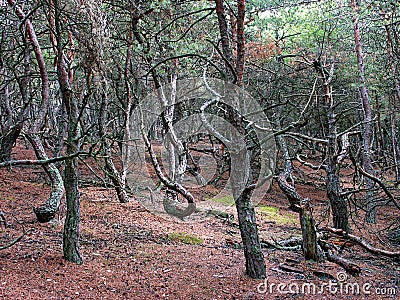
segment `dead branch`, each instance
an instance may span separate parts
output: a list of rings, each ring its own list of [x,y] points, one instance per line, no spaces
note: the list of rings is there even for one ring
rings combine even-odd
[[[284,134],[290,137],[295,136],[295,137],[299,137],[313,142],[324,144],[324,145],[327,144],[328,141],[326,139],[322,139],[313,137],[299,133],[295,132],[287,132]]]
[[[334,254],[329,250],[325,251],[325,253],[328,260],[329,261],[337,264],[344,268],[346,271],[353,275],[357,275],[360,274],[361,270],[361,268],[357,265],[351,261],[344,258],[336,255]]]
[[[365,249],[369,252],[377,255],[381,255],[389,257],[400,257],[400,251],[394,251],[394,252],[381,249],[375,247],[369,244],[368,242],[361,238],[354,235],[350,234],[345,231],[341,229],[337,229],[328,227],[323,229],[324,230],[338,235],[349,239],[350,240],[359,245]]]
[[[388,202],[393,202],[395,206],[399,209],[400,209],[400,205],[389,190],[388,188],[380,179],[373,175],[365,171],[356,161],[353,155],[350,150],[350,158],[353,164],[359,172],[363,175],[367,177],[379,185],[385,193],[389,199],[390,201]]]
[[[0,163],[0,168],[5,167],[17,166],[24,165],[45,165],[57,162],[62,161],[84,155],[89,155],[89,153],[85,152],[79,152],[66,156],[54,157],[54,158],[38,160],[12,160]]]
[[[0,251],[9,248],[18,242],[27,234],[31,231],[33,230],[31,229],[26,231],[25,231],[18,237],[8,244],[3,246],[0,246]]]
[[[265,240],[260,241],[261,245],[267,248],[275,248],[279,250],[288,251],[297,251],[301,249],[301,242],[299,239],[299,244],[294,246],[283,246],[276,242],[269,241]]]
[[[321,169],[326,170],[326,165],[322,164],[318,166],[312,164],[308,162],[307,162],[301,158],[299,154],[298,155],[297,153],[296,158],[301,164],[310,168],[314,170],[319,170]]]

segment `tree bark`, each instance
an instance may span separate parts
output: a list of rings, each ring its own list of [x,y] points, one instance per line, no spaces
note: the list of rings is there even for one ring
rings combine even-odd
[[[293,169],[285,139],[282,135],[276,136],[276,138],[280,147],[283,156],[284,162],[284,169],[278,176],[277,181],[278,185],[288,199],[290,205],[289,207],[292,211],[296,212],[300,212],[300,204],[303,199],[298,193],[295,188],[294,185],[290,185],[287,181],[288,178],[292,178],[292,173]],[[278,129],[280,131],[280,125]]]
[[[68,118],[67,123],[67,131],[66,156],[79,152],[80,147],[78,135],[79,131],[78,126],[78,118],[79,114],[78,105],[78,99],[73,94],[70,84],[69,74],[64,59],[63,45],[61,38],[62,34],[61,15],[61,11],[58,0],[54,0],[50,2],[50,9],[54,11],[55,21],[55,33],[57,52],[57,77],[61,92],[62,99],[65,106]],[[79,231],[80,217],[80,194],[78,186],[79,181],[78,166],[78,157],[72,157],[65,160],[65,176],[64,181],[66,193],[66,197],[67,209],[63,234],[63,248],[64,258],[68,261],[82,265],[82,259],[79,250],[79,239],[80,235]]]
[[[242,149],[236,149],[237,151],[231,153],[231,181],[234,198],[238,215],[238,219],[246,262],[246,272],[249,277],[258,279],[265,278],[266,274],[266,268],[263,254],[259,238],[255,212],[251,197],[261,170],[261,159],[260,161],[261,149],[256,134],[251,128],[246,128],[246,124],[243,123],[241,116],[232,109],[227,107],[229,121],[240,133],[246,140],[246,148]],[[249,160],[249,173],[245,177],[243,169],[243,162]]]
[[[28,35],[29,40],[32,45],[36,60],[38,64],[41,81],[41,103],[31,129],[31,134],[29,138],[38,159],[43,160],[48,159],[48,157],[39,136],[39,132],[45,121],[48,109],[50,96],[49,91],[49,79],[43,54],[35,31],[32,22],[26,16],[19,5],[17,5],[15,0],[7,0],[9,6],[13,7],[17,16],[20,20],[24,21]],[[61,176],[59,171],[54,164],[44,165],[45,172],[49,175],[52,186],[52,191],[50,196],[46,203],[40,207],[33,208],[39,222],[47,222],[53,218],[59,207],[64,192],[64,188]]]
[[[220,36],[221,36],[222,51],[224,56],[226,60],[226,69],[227,71],[231,69],[231,66],[228,64],[232,64],[232,50],[230,45],[230,41],[228,28],[226,20],[226,14],[224,5],[223,0],[215,0],[216,6],[216,12],[218,20]]]
[[[54,162],[47,165],[42,165],[45,171],[50,179],[51,183],[51,192],[50,196],[46,202],[42,206],[34,208],[34,212],[39,222],[47,222],[53,219],[58,211],[60,205],[64,194],[64,186],[62,177]],[[49,158],[43,146],[43,144],[38,134],[34,133],[27,136],[36,154],[36,157],[40,160],[48,160]]]
[[[337,121],[335,111],[335,106],[331,87],[330,83],[332,79],[334,69],[332,64],[331,72],[327,72],[319,60],[314,61],[314,66],[317,72],[323,80],[324,90],[324,102],[326,107],[327,115],[328,138],[327,139],[327,153],[326,180],[327,195],[330,202],[333,218],[333,223],[335,228],[342,229],[346,231],[350,230],[348,219],[347,199],[343,196],[339,178],[338,159],[339,154],[337,140],[337,132],[336,125]]]
[[[238,8],[237,15],[237,58],[236,63],[237,81],[237,85],[241,86],[243,82],[243,77],[245,61],[245,31],[244,33],[245,26],[245,22],[246,0],[237,0],[237,7]]]
[[[318,246],[318,242],[316,229],[315,220],[312,215],[312,211],[310,206],[309,199],[304,199],[300,206],[300,215],[299,213],[300,220],[300,224],[302,232],[302,247],[305,260],[311,260],[319,262],[324,260],[322,252]]]
[[[397,115],[398,103],[400,103],[400,82],[398,77],[398,73],[396,68],[394,56],[393,51],[393,44],[392,40],[391,29],[389,25],[385,25],[386,36],[387,40],[387,51],[389,58],[390,69],[393,77],[394,85],[396,92],[394,96],[392,101],[391,120],[391,139],[393,155],[394,163],[394,169],[396,177],[396,182],[400,183],[400,148],[396,133],[396,129],[398,120]]]
[[[120,203],[125,203],[129,202],[129,198],[126,191],[126,181],[120,174],[113,161],[112,153],[110,144],[105,137],[107,136],[106,125],[108,106],[108,100],[106,95],[102,95],[102,102],[100,103],[99,114],[99,120],[98,125],[100,138],[101,136],[103,140],[101,143],[101,146],[104,157],[105,155],[104,162],[105,176],[107,176],[111,181],[113,185]]]
[[[372,125],[372,111],[366,84],[364,68],[364,57],[362,48],[361,35],[359,27],[359,20],[358,15],[360,8],[358,0],[351,0],[351,6],[353,10],[353,24],[355,47],[355,51],[357,59],[357,63],[359,74],[359,81],[360,85],[359,89],[361,97],[361,102],[363,110],[363,130],[362,162],[364,170],[369,173],[373,173],[371,158],[371,147]],[[365,219],[367,223],[376,223],[376,218],[377,212],[376,207],[373,201],[373,182],[367,178],[365,179],[367,188],[366,197],[367,203]]]

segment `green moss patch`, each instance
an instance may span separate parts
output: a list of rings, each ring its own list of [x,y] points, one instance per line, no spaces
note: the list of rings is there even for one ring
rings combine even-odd
[[[267,220],[275,222],[278,224],[283,225],[294,225],[298,223],[298,216],[284,211],[282,211],[278,208],[273,206],[258,206],[257,209],[265,216]]]
[[[228,195],[217,198],[216,197],[209,199],[215,202],[220,203],[225,205],[230,206],[234,205],[235,203],[234,199],[232,195]]]
[[[169,234],[168,235],[168,239],[172,241],[175,241],[192,245],[199,245],[203,243],[203,240],[193,235],[188,234],[184,232],[173,232]]]

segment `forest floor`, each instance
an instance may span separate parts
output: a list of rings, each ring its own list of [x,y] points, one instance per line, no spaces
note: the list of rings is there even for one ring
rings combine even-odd
[[[285,251],[269,248],[263,249],[267,268],[267,280],[254,280],[245,275],[245,262],[240,243],[240,232],[236,225],[237,220],[234,207],[226,207],[227,211],[235,216],[233,221],[210,215],[192,222],[178,220],[149,212],[135,197],[127,204],[119,203],[113,190],[100,187],[84,185],[81,189],[81,254],[84,261],[82,265],[76,265],[65,261],[62,256],[62,234],[65,209],[64,203],[55,220],[45,224],[36,221],[32,208],[43,203],[50,192],[42,170],[38,167],[14,167],[10,170],[0,169],[0,211],[4,211],[8,226],[0,228],[0,247],[8,243],[21,234],[24,228],[30,231],[20,242],[0,252],[0,299],[333,299],[400,299],[400,262],[390,258],[373,256],[356,245],[345,246],[342,255],[361,267],[362,273],[356,277],[346,274],[340,266],[330,262],[318,263],[304,262],[301,250]],[[261,240],[270,241],[297,237],[301,234],[297,214],[289,211],[286,199],[277,187],[273,186],[272,190],[256,209]],[[354,234],[361,236],[379,247],[394,250],[388,246],[379,245],[375,232],[387,225],[388,218],[396,218],[393,210],[380,211],[378,224],[371,227],[362,223],[362,216],[352,216],[355,221]],[[314,214],[319,217],[320,227],[328,225],[330,220],[321,218],[326,207],[326,198],[323,190],[311,185],[304,184],[297,187],[302,196],[309,197],[314,205]],[[15,158],[34,158],[30,150],[18,145]],[[285,271],[285,266],[291,267],[295,272]],[[316,292],[307,289],[313,284],[316,288]]]

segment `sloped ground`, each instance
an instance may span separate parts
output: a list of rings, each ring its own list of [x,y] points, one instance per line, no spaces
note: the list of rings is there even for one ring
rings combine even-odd
[[[14,168],[10,171],[0,168],[0,211],[5,212],[9,226],[0,230],[0,246],[6,244],[21,233],[23,228],[31,230],[18,244],[0,252],[0,298],[10,299],[316,299],[399,299],[400,289],[395,290],[400,282],[399,261],[371,256],[356,246],[344,250],[343,255],[357,263],[362,269],[362,274],[358,277],[349,276],[341,285],[336,285],[337,276],[343,276],[343,268],[328,262],[318,265],[303,262],[300,251],[279,251],[275,249],[265,249],[264,253],[267,266],[268,288],[263,280],[253,280],[244,275],[245,263],[240,244],[240,236],[238,228],[226,220],[210,216],[198,222],[185,222],[152,214],[134,199],[128,204],[119,204],[113,191],[95,187],[86,187],[81,190],[81,251],[85,264],[78,266],[64,261],[62,257],[62,225],[65,209],[63,205],[56,221],[43,225],[36,221],[32,209],[46,199],[49,190],[40,168]],[[268,197],[261,202],[262,207],[257,209],[261,239],[270,240],[300,235],[296,214],[287,210],[284,196],[274,187]],[[320,204],[325,194],[308,186],[301,186],[300,191]],[[281,264],[289,265],[302,273],[282,271]],[[368,230],[357,229],[359,234],[374,241],[376,237],[368,236]],[[325,205],[316,205],[316,215],[323,210]],[[360,292],[354,291],[345,283],[351,283],[353,287],[359,286]],[[24,148],[18,147],[19,155],[27,155]],[[309,284],[314,284],[317,291],[308,290]]]

